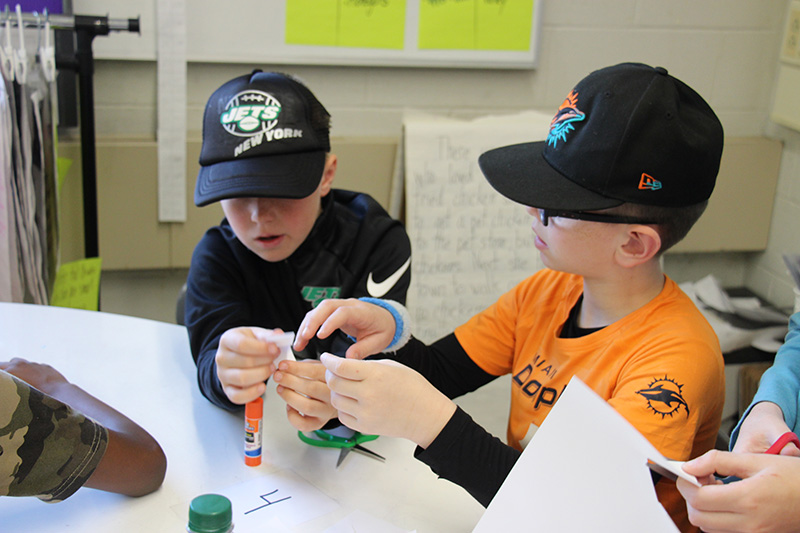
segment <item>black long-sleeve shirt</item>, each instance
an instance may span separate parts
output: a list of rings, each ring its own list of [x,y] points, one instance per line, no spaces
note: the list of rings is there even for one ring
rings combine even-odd
[[[457,408],[454,414],[434,441],[426,449],[416,448],[415,457],[425,463],[439,476],[460,485],[484,506],[488,506],[518,459],[521,453],[485,430],[461,409]],[[413,338],[391,358],[396,360],[416,370],[444,394],[452,399],[473,391],[498,377],[485,372],[471,360],[458,342],[453,333],[428,346]]]
[[[323,199],[323,211],[306,240],[287,260],[272,263],[265,261],[244,246],[236,237],[227,220],[208,230],[195,249],[187,281],[185,320],[201,392],[216,405],[231,410],[242,408],[228,400],[216,375],[215,356],[221,335],[230,328],[249,326],[295,331],[308,311],[323,298],[375,297],[389,299],[404,303],[410,282],[410,243],[402,223],[391,218],[381,206],[368,195],[335,189]],[[342,355],[351,342],[341,333],[324,340],[314,339],[296,358],[317,358],[324,350]],[[403,272],[394,283],[385,280]]]

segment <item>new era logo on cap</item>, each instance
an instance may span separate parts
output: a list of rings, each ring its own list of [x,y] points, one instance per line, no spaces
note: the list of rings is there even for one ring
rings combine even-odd
[[[640,179],[638,188],[641,190],[658,190],[662,188],[661,182],[657,180],[645,173],[643,173]]]

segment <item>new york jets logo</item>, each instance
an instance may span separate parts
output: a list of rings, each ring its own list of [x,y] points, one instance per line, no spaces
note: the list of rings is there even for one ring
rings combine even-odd
[[[227,103],[224,111],[220,116],[220,122],[228,133],[242,137],[250,137],[259,133],[269,131],[277,125],[279,115],[281,111],[281,105],[273,96],[261,91],[249,90],[238,93]]]

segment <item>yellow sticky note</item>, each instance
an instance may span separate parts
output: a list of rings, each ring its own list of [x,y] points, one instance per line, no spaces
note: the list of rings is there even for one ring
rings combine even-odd
[[[352,1],[342,0],[341,18],[339,20],[339,46],[347,46],[365,48],[388,48],[396,50],[403,50],[403,34],[406,22],[406,0],[364,0]]]
[[[481,50],[528,51],[531,45],[531,37],[534,0],[476,0],[477,5],[476,16],[476,37],[475,48]]]
[[[336,21],[338,17],[339,0],[286,0],[285,43],[290,44],[327,46],[335,46],[337,37],[337,30]]]
[[[420,0],[418,30],[418,49],[473,49],[475,40],[475,0]]]
[[[53,306],[65,307],[97,311],[99,307],[99,293],[101,270],[101,258],[86,258],[61,265],[57,272],[50,303]]]
[[[338,29],[339,35],[338,42],[339,46],[352,47],[393,49],[402,49],[404,45],[405,11],[406,0],[342,0],[342,6]]]
[[[286,20],[285,35],[287,44],[393,49],[402,49],[404,45],[405,11],[406,0],[286,0]]]
[[[530,49],[534,0],[420,0],[420,7],[418,31],[418,49],[490,50],[525,51]]]
[[[66,176],[73,163],[72,159],[62,157],[58,157],[57,160],[58,191],[60,192],[62,190],[64,179]]]

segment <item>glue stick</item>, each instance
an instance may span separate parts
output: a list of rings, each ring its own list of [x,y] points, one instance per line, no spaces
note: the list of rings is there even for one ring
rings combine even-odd
[[[249,466],[257,466],[261,464],[262,450],[262,436],[263,398],[259,397],[252,401],[247,403],[245,409],[245,442],[244,446],[245,456],[245,464]]]

